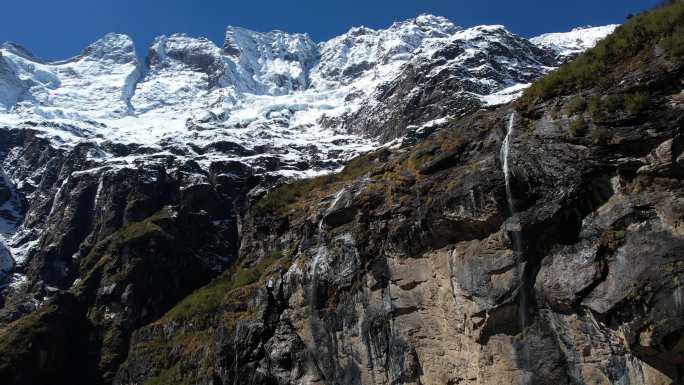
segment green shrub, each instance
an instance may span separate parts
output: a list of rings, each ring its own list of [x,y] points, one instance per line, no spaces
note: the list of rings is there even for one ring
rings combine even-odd
[[[248,268],[241,268],[237,269],[234,275],[232,288],[238,288],[257,282],[262,276],[266,270],[270,266],[279,259],[283,257],[282,253],[273,253],[268,257],[261,260],[254,267]]]
[[[422,166],[431,161],[434,157],[434,153],[437,149],[428,149],[424,150],[420,150],[413,153],[408,162],[410,167],[414,170],[419,170]]]
[[[605,97],[601,102],[604,109],[608,112],[613,113],[619,110],[623,107],[624,103],[624,96],[616,94],[612,94]]]
[[[549,113],[549,117],[553,120],[556,120],[558,117],[558,111],[555,109],[551,109]]]
[[[200,317],[215,312],[221,305],[226,294],[231,291],[251,284],[260,280],[268,268],[278,261],[284,258],[283,254],[279,252],[275,252],[260,261],[253,267],[243,267],[236,265],[232,268],[221,275],[205,286],[197,290],[189,295],[176,305],[163,316],[162,320],[187,320],[193,317]]]
[[[612,137],[612,133],[607,129],[603,127],[594,127],[591,131],[590,135],[591,139],[594,144],[603,145],[610,143]]]
[[[666,53],[676,59],[680,59],[684,58],[684,27],[679,26],[672,34],[662,38],[658,44]]]
[[[599,96],[595,96],[590,99],[590,100],[588,104],[587,110],[594,119],[595,119],[600,116],[600,115],[603,111],[603,107],[601,102],[601,98]]]
[[[569,129],[570,133],[573,137],[581,137],[585,135],[586,135],[588,129],[588,125],[586,121],[581,117],[576,118],[571,124]]]
[[[629,94],[625,95],[624,100],[624,107],[626,112],[633,115],[637,114],[645,109],[648,105],[649,99],[649,95],[644,92],[635,92],[637,93]]]
[[[580,113],[585,111],[587,107],[587,102],[581,96],[577,95],[570,100],[566,105],[565,110],[568,115],[573,115],[577,113]]]

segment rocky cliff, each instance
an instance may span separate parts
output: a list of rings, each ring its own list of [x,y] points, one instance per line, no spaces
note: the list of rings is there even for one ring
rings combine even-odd
[[[243,224],[239,261],[231,270],[182,301],[162,318],[134,333],[127,361],[120,368],[114,383],[354,384],[681,384],[683,308],[681,303],[684,239],[681,227],[684,205],[681,131],[684,115],[681,60],[673,52],[646,45],[603,75],[621,82],[558,91],[557,95],[479,112],[451,122],[414,145],[385,148],[356,159],[340,174],[281,186],[254,202]],[[605,45],[615,44],[628,27]]]
[[[632,19],[594,49],[537,82],[516,102],[490,107],[480,98],[540,77],[561,52],[543,49],[498,27],[457,28],[441,18],[423,17],[387,29],[403,39],[387,41],[386,33],[360,28],[315,48],[304,35],[252,34],[231,27],[222,50],[205,40],[176,35],[156,40],[135,94],[122,102],[127,111],[176,111],[202,87],[185,87],[163,106],[147,95],[165,94],[175,73],[216,92],[247,67],[255,74],[247,100],[268,100],[264,118],[237,125],[237,110],[225,109],[187,123],[197,142],[96,140],[58,142],[45,128],[96,138],[112,121],[26,120],[0,131],[0,156],[3,172],[0,182],[0,273],[6,282],[0,302],[0,374],[8,384],[529,384],[678,384],[684,382],[684,286],[684,141],[684,54],[680,48],[684,4],[676,2]],[[344,127],[353,135],[326,148],[326,157],[298,158],[307,145],[255,148],[245,139],[209,140],[202,132],[229,135],[240,128],[268,142],[261,134],[276,126],[289,131],[296,112],[282,112],[274,101],[306,97],[306,90],[291,96],[287,90],[311,87],[334,92],[399,67],[399,76],[381,85],[358,110],[319,120],[320,127]],[[343,159],[339,147],[357,153],[359,132],[383,139],[401,138],[351,159],[340,172],[282,183],[283,171],[335,168]],[[293,64],[288,76],[252,66],[250,51]],[[103,55],[136,73],[138,61]],[[110,35],[106,40],[128,53],[126,38]],[[75,61],[102,56],[93,47]],[[37,61],[14,46],[11,55]],[[359,52],[379,53],[370,59]]]

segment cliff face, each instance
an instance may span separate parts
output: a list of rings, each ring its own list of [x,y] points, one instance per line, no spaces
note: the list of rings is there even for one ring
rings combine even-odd
[[[684,180],[684,55],[674,43],[676,27],[657,35],[660,25],[645,15],[620,28],[607,43],[534,85],[517,103],[483,109],[416,130],[411,136],[352,159],[341,172],[293,182],[266,191],[278,178],[258,169],[277,169],[265,159],[257,161],[236,143],[215,144],[254,163],[216,157],[196,159],[171,146],[168,150],[106,141],[61,147],[28,126],[21,130],[0,130],[0,156],[4,172],[0,181],[0,234],[10,259],[0,250],[0,279],[8,280],[0,305],[0,376],[7,384],[484,384],[679,384],[684,382]],[[430,65],[417,77],[398,77],[386,100],[406,100],[412,88],[431,88]],[[228,55],[249,44],[236,29],[228,38],[223,52]],[[678,1],[666,8],[671,25],[684,19],[684,5]],[[158,41],[158,64],[178,36]],[[624,38],[638,36],[620,56],[614,52]],[[535,48],[518,41],[516,56],[537,52]],[[372,30],[349,31],[374,43]],[[415,106],[429,107],[438,91]],[[64,122],[59,130],[79,130]],[[442,62],[447,72],[459,66]]]
[[[413,146],[380,150],[359,159],[339,175],[279,187],[254,204],[242,228],[240,263],[230,272],[189,297],[160,320],[134,333],[129,358],[117,375],[116,383],[139,383],[151,377],[163,383],[177,381],[216,383],[413,383],[431,384],[592,383],[668,384],[681,382],[681,344],[682,204],[682,68],[657,49],[650,48],[616,71],[624,81],[605,88],[590,88],[525,105],[483,111],[454,122]],[[610,100],[631,100],[637,94],[649,95],[644,104],[610,107]],[[582,108],[577,95],[588,101],[598,101]],[[208,309],[194,309],[195,303],[211,304]]]
[[[605,74],[623,81],[478,112],[434,132],[416,144],[382,149],[356,159],[340,174],[281,186],[254,202],[242,225],[240,259],[231,270],[188,297],[161,319],[134,332],[128,358],[116,375],[114,383],[299,384],[677,384],[682,382],[684,309],[681,300],[684,269],[684,188],[684,145],[681,134],[684,112],[681,62],[659,48],[648,47]]]

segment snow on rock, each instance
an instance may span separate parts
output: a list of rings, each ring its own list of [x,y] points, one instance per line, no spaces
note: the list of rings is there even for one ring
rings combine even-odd
[[[26,90],[26,85],[18,76],[11,65],[3,56],[0,49],[0,111],[8,110],[17,102],[18,102],[21,96]]]
[[[230,162],[272,182],[281,178],[309,177],[337,170],[351,157],[384,145],[406,144],[445,125],[449,118],[482,106],[500,104],[515,99],[527,85],[568,58],[593,45],[616,27],[612,26],[575,30],[566,34],[546,34],[530,41],[515,35],[498,25],[464,29],[439,16],[423,15],[396,23],[385,29],[355,28],[326,42],[314,43],[308,35],[275,31],[264,33],[228,26],[222,47],[205,38],[176,34],[155,38],[145,61],[137,58],[132,40],[127,35],[109,34],[90,45],[80,54],[64,61],[46,61],[35,57],[23,47],[9,43],[0,46],[0,130],[30,130],[49,141],[54,148],[70,149],[81,143],[88,142],[87,168],[71,174],[97,172],[106,169],[134,167],[168,161],[177,165],[191,162],[209,170],[215,162]],[[3,172],[0,176],[0,284],[21,285],[26,278],[12,269],[23,264],[36,240],[18,243],[23,207],[16,187]],[[32,183],[29,179],[17,181],[17,185]]]
[[[3,45],[0,49],[0,53],[4,59],[4,64],[0,64],[1,81],[8,81],[4,73],[10,72],[22,83],[21,92],[17,92],[16,80],[12,81],[16,86],[8,88],[14,94],[14,98],[0,97],[6,103],[5,107],[16,115],[33,118],[84,120],[126,115],[128,111],[127,98],[131,80],[140,70],[132,40],[127,35],[109,34],[86,48],[80,55],[67,60],[56,62],[44,62],[31,56],[27,52],[14,49],[12,45]]]
[[[522,95],[523,91],[531,85],[531,83],[523,83],[519,84],[516,84],[491,94],[481,96],[481,100],[485,103],[486,106],[494,106],[508,103],[516,99]]]
[[[440,41],[452,35],[461,29],[445,18],[429,15],[421,15],[417,18],[395,23],[387,29],[375,30],[364,27],[356,27],[351,29],[346,33],[321,44],[321,60],[312,73],[312,83],[315,88],[332,88],[358,81],[365,78],[378,78],[386,80],[388,76],[396,75],[397,64],[403,64],[413,57],[416,50],[425,49],[436,41]]]
[[[185,109],[192,106],[200,98],[206,95],[210,88],[218,82],[225,72],[226,66],[222,59],[221,49],[212,42],[204,38],[193,38],[183,34],[175,34],[169,37],[162,36],[155,39],[148,53],[148,68],[144,77],[135,87],[131,102],[134,112],[138,115],[155,110],[163,110],[169,114],[183,114]]]
[[[362,101],[361,106],[345,123],[354,131],[391,141],[410,132],[410,127],[446,116],[458,116],[491,102],[487,97],[510,87],[531,82],[553,69],[556,63],[552,53],[538,48],[526,39],[511,33],[500,25],[483,25],[457,31],[443,38],[426,39],[423,45],[412,54],[410,60],[397,69],[387,82],[378,86],[382,91],[371,95]]]
[[[307,34],[290,34],[279,31],[261,33],[237,27],[228,27],[226,32],[223,50],[227,58],[231,63],[232,75],[223,83],[234,84],[240,91],[258,94],[281,95],[307,89],[309,81],[309,73],[312,67],[318,60],[319,56],[318,47]]]
[[[268,172],[305,175],[336,169],[349,157],[381,144],[354,131],[355,121],[349,117],[368,115],[372,124],[402,112],[414,100],[426,104],[425,120],[435,120],[449,114],[453,104],[431,108],[445,98],[422,91],[448,88],[467,105],[503,103],[516,97],[523,86],[553,68],[547,61],[558,52],[586,49],[615,26],[577,30],[567,34],[548,34],[534,39],[536,46],[498,26],[482,26],[464,29],[439,16],[423,15],[396,23],[385,29],[353,28],[342,35],[316,45],[306,34],[291,34],[280,31],[263,33],[228,26],[222,48],[207,39],[178,34],[156,38],[144,63],[136,57],[133,42],[125,35],[109,34],[87,47],[80,55],[64,61],[48,62],[36,58],[20,46],[5,43],[0,49],[0,126],[16,129],[31,128],[52,141],[54,147],[69,147],[81,142],[135,144],[145,150],[121,159],[103,150],[96,161],[126,163],[161,154],[190,158],[201,163],[219,159],[235,159],[259,168],[266,158],[277,160]],[[410,79],[417,70],[420,78]]]
[[[23,219],[22,214],[22,203],[14,185],[10,181],[1,168],[0,171],[0,284],[5,280],[7,273],[11,271],[15,264],[11,246],[11,240],[17,230]]]
[[[601,40],[613,32],[619,25],[614,24],[597,27],[582,27],[576,28],[569,32],[559,33],[548,33],[529,39],[532,43],[542,48],[549,49],[555,52],[559,58],[564,59],[571,58],[584,51],[595,46]]]

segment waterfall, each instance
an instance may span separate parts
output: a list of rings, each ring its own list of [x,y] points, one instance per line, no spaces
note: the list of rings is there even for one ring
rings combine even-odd
[[[512,193],[511,182],[512,175],[509,163],[511,138],[514,130],[515,118],[515,111],[510,116],[507,127],[507,132],[501,147],[500,153],[505,182],[506,196],[510,217],[506,225],[511,238],[513,249],[516,255],[520,285],[519,290],[519,314],[521,327],[524,329],[527,324],[527,305],[524,281],[524,268],[522,254],[522,238],[520,221],[515,210],[515,205]]]
[[[324,228],[323,219],[321,218],[318,223],[317,246],[317,250],[315,255],[312,261],[310,269],[310,273],[312,282],[312,289],[310,303],[312,315],[316,315],[315,310],[316,306],[315,305],[317,298],[317,294],[316,292],[318,284],[318,276],[319,264],[321,260],[326,257],[326,253],[327,251],[324,238]]]
[[[515,121],[515,111],[510,116],[507,127],[507,132],[501,147],[500,154],[502,165],[502,170],[504,174],[506,197],[510,218],[508,225],[513,230],[508,232],[512,235],[513,250],[520,253],[522,245],[520,224],[516,214],[514,201],[512,193],[511,182],[512,173],[511,172],[509,162],[510,147],[511,137],[513,133]]]
[[[512,134],[514,128],[515,118],[515,112],[511,113],[507,128],[507,132],[501,147],[500,154],[501,158],[503,171],[505,180],[505,184],[508,207],[512,217],[515,214],[510,182],[509,156],[510,146],[510,138]]]
[[[522,363],[522,369],[530,368],[530,354],[529,349],[525,341],[525,330],[528,325],[528,312],[527,290],[525,282],[525,266],[523,262],[522,249],[522,227],[518,216],[515,210],[515,205],[512,193],[511,182],[512,173],[511,173],[509,160],[510,156],[510,146],[514,130],[515,120],[515,112],[512,112],[507,125],[507,132],[501,147],[500,154],[505,183],[506,197],[510,217],[506,223],[506,227],[510,235],[513,249],[517,263],[517,267],[519,283],[518,292],[518,320],[521,328],[522,336],[520,351],[520,356]],[[525,373],[523,383],[530,384],[529,373]]]

